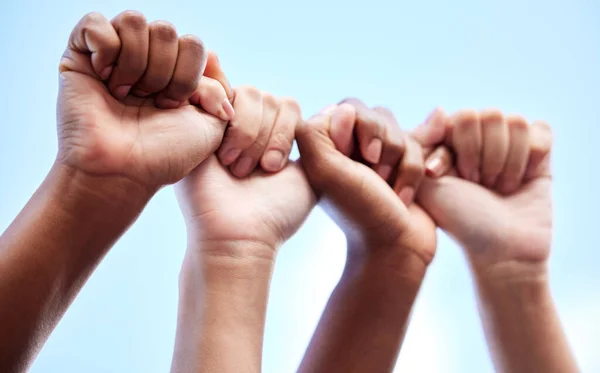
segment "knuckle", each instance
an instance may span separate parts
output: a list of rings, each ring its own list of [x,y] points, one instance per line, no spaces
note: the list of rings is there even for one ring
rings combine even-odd
[[[276,109],[277,107],[277,101],[275,97],[275,96],[268,92],[263,91],[261,94],[264,107],[265,106],[268,108],[272,109]]]
[[[479,121],[479,117],[476,111],[471,109],[466,109],[468,110],[463,110],[454,115],[451,120],[455,127],[460,128],[468,129],[473,127],[477,125]]]
[[[221,84],[217,80],[207,77],[202,76],[200,80],[199,84],[202,90],[209,94],[213,96],[221,96],[225,97],[225,91]]]
[[[198,37],[194,35],[190,34],[187,34],[180,37],[180,44],[194,51],[195,54],[199,55],[203,55],[206,51],[203,41]]]
[[[286,110],[287,111],[292,112],[298,114],[301,118],[301,107],[297,100],[293,98],[289,97],[284,97],[279,99],[279,104],[281,108]]]
[[[425,174],[425,168],[422,162],[420,162],[413,160],[408,160],[403,164],[401,172],[406,177],[404,178],[416,181],[420,180]]]
[[[495,124],[500,123],[504,120],[504,116],[502,112],[498,109],[494,108],[493,108],[483,110],[479,113],[479,117],[483,125],[490,124]]]
[[[198,78],[182,80],[184,79],[171,80],[170,87],[169,91],[172,93],[179,94],[189,93],[194,91],[198,85],[200,77],[196,77]]]
[[[147,21],[144,15],[137,11],[131,10],[127,10],[120,14],[119,19],[121,24],[126,27],[136,30],[143,30],[147,25]]]
[[[101,13],[97,12],[92,12],[88,13],[82,18],[81,23],[83,24],[90,25],[94,25],[106,22],[107,21],[105,17]]]
[[[151,35],[155,36],[157,38],[162,41],[168,42],[172,42],[176,41],[178,37],[177,32],[175,26],[171,23],[167,21],[161,21],[155,21],[150,24]]]
[[[366,107],[366,106],[360,99],[353,97],[347,97],[345,98],[338,103],[341,104],[348,104],[357,107]]]
[[[249,85],[245,85],[237,88],[236,89],[237,92],[236,95],[242,95],[250,98],[254,100],[260,100],[261,98],[261,91],[257,88],[253,86]]]
[[[287,152],[292,147],[292,143],[293,139],[287,134],[283,132],[277,132],[272,135],[270,141],[269,139],[270,148],[275,148]]]
[[[534,126],[535,126],[544,132],[548,135],[553,136],[553,130],[551,126],[551,125],[544,121],[536,121],[534,122]]]
[[[231,137],[241,146],[249,146],[255,142],[257,135],[254,131],[247,127],[236,127],[231,128],[232,132]]]
[[[527,121],[523,116],[517,115],[512,115],[507,118],[507,122],[510,129],[511,130],[524,132],[529,130],[529,126]]]

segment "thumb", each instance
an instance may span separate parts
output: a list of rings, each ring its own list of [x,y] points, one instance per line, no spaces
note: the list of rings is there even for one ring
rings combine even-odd
[[[352,141],[352,134],[356,113],[347,104],[334,107],[329,107],[299,125],[296,130],[296,139],[300,153],[300,160],[312,185],[319,194],[333,188],[345,188],[341,184],[355,178],[353,174],[355,164],[346,154]]]
[[[411,135],[423,148],[430,148],[443,143],[446,142],[449,132],[446,127],[447,117],[443,109],[436,107],[424,122],[416,128],[413,131]]]
[[[217,55],[214,51],[208,51],[207,64],[204,71],[204,76],[217,80],[224,87],[225,91],[230,102],[233,101],[234,96],[234,92],[221,66],[219,59]]]
[[[499,206],[500,202],[486,189],[478,185],[454,176],[445,176],[437,179],[426,178],[421,185],[416,199],[419,204],[431,217],[438,226],[462,245],[472,247],[482,240],[484,234],[482,226],[487,221],[507,221],[491,215],[504,210]]]

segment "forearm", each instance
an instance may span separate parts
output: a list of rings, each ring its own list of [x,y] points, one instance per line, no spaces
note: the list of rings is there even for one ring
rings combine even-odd
[[[299,369],[302,373],[335,372],[391,372],[396,362],[407,327],[413,305],[426,271],[426,266],[421,259],[410,253],[400,253],[390,250],[374,250],[375,254],[364,255],[350,250],[344,272],[327,305]]]
[[[523,264],[516,275],[511,268],[501,268],[476,274],[477,284],[480,299],[480,310],[488,342],[493,356],[496,369],[501,372],[577,372],[578,370],[559,320],[549,287],[546,270],[532,269]]]
[[[261,368],[263,337],[269,289],[274,263],[275,250],[256,243],[213,243],[203,244],[194,242],[188,248],[180,277],[180,294],[175,348],[171,372],[196,372],[237,372],[259,373]]]
[[[129,181],[116,178],[109,180],[84,175],[67,167],[55,164],[43,183],[15,220],[0,238],[0,324],[0,370],[8,372],[24,371],[35,356],[52,330],[98,263],[110,247],[134,220],[149,198],[148,193]]]

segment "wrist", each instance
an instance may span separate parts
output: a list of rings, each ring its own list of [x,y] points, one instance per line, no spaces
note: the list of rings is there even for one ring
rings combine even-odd
[[[423,260],[422,256],[411,250],[407,250],[396,246],[392,247],[370,246],[356,245],[349,242],[346,265],[343,276],[361,277],[370,279],[374,281],[380,281],[390,283],[398,283],[411,284],[418,288],[422,282],[426,274],[430,262]]]
[[[254,287],[261,283],[269,283],[275,262],[275,250],[268,246],[261,243],[242,241],[201,241],[193,240],[188,244],[180,275],[180,291],[192,297],[198,294],[197,289],[215,288],[222,289],[224,293],[250,290],[259,291]]]
[[[496,287],[500,288],[510,286],[512,287],[521,285],[528,286],[548,286],[548,267],[546,262],[529,262],[511,261],[499,262],[492,264],[484,265],[477,265],[471,261],[471,265],[475,281],[483,286]]]
[[[193,241],[188,247],[181,270],[179,286],[180,290],[177,333],[172,371],[189,371],[191,366],[200,371],[260,371],[264,329],[269,288],[275,258],[269,254],[273,250],[258,243],[233,241],[203,242]],[[237,351],[233,356],[230,351]],[[225,361],[222,356],[229,356]]]
[[[76,218],[94,219],[114,219],[116,215],[129,215],[133,213],[138,214],[156,192],[123,176],[102,176],[89,174],[76,168],[59,162],[55,162],[46,180],[50,194],[53,200],[61,210]]]

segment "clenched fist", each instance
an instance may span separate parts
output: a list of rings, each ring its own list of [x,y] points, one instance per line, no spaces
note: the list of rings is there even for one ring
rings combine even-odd
[[[552,236],[552,208],[550,154],[552,143],[552,133],[550,127],[542,122],[529,123],[521,116],[507,116],[496,110],[479,111],[465,110],[448,117],[442,111],[436,111],[424,125],[416,130],[415,136],[426,148],[444,144],[451,148],[456,156],[456,166],[449,175],[425,182],[419,192],[418,201],[434,219],[439,226],[456,239],[465,248],[475,270],[481,272],[500,271],[508,275],[525,268],[543,272],[549,255]],[[433,175],[442,162],[434,153],[428,161]]]
[[[368,108],[359,100],[349,99],[342,104],[312,118],[296,132],[302,163],[306,170],[308,178],[325,208],[346,234],[349,248],[361,248],[373,250],[372,254],[382,250],[394,251],[405,254],[414,255],[428,265],[434,255],[436,243],[434,222],[413,202],[414,193],[418,188],[424,174],[423,156],[420,145],[400,130],[393,115],[385,108]]]
[[[96,13],[89,14],[80,21],[71,34],[68,46],[60,63],[60,90],[58,100],[59,161],[86,173],[97,175],[116,175],[126,177],[152,190],[181,179],[218,148],[224,133],[226,121],[232,118],[233,110],[228,98],[229,87],[222,87],[219,82],[224,80],[216,59],[207,53],[200,39],[191,35],[178,37],[175,29],[171,24],[161,21],[148,24],[142,14],[127,10],[110,21]],[[202,77],[205,68],[213,74],[214,79]],[[200,107],[218,116],[209,115]]]

